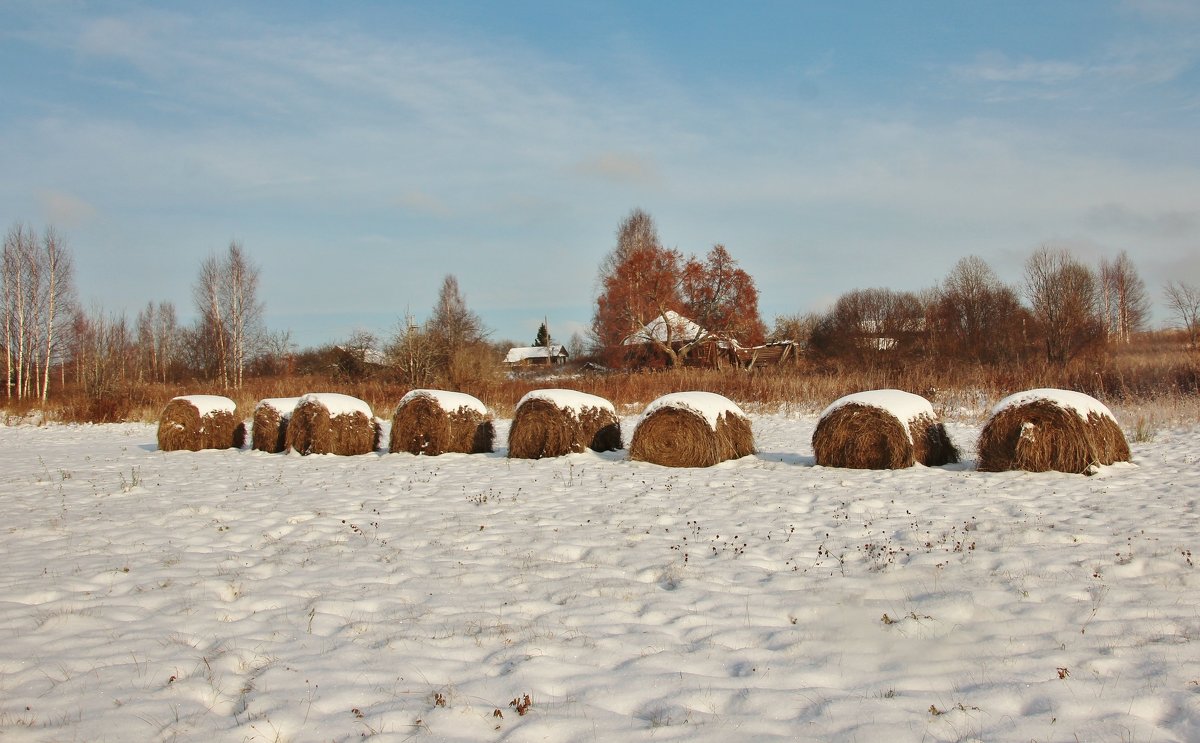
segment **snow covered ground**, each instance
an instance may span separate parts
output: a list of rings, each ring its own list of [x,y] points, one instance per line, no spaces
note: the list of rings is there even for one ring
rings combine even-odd
[[[814,468],[809,441],[817,417],[752,416],[760,455],[706,469],[676,470],[625,461],[625,451],[527,462],[495,455],[304,457],[243,451],[158,452],[152,425],[0,427],[3,571],[0,575],[0,739],[18,741],[312,741],[357,739],[455,741],[880,741],[1200,741],[1200,452],[1196,427],[1161,430],[1152,442],[1132,444],[1136,463],[1106,467],[1096,476],[973,472],[975,425],[948,426],[965,459],[962,465],[883,472]],[[498,422],[497,443],[506,441],[508,421]]]

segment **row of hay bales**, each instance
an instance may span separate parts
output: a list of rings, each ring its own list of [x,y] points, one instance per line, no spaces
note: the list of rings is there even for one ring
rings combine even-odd
[[[1040,389],[1011,395],[995,406],[979,437],[979,471],[1009,470],[1087,472],[1096,466],[1130,460],[1129,448],[1111,412],[1093,397],[1064,390]],[[914,465],[937,466],[958,462],[958,452],[927,399],[897,390],[876,390],[849,395],[834,402],[821,415],[812,440],[817,465],[865,469],[897,469]],[[749,419],[732,401],[711,392],[680,392],[660,397],[644,409],[629,446],[629,459],[677,467],[704,467],[756,453]],[[262,451],[353,455],[376,451],[382,429],[365,402],[345,395],[322,393],[295,398],[272,398],[261,401],[255,410],[252,447]],[[530,392],[518,403],[509,432],[509,458],[540,459],[591,450],[610,451],[622,448],[620,425],[613,405],[603,398],[571,390],[552,389]],[[393,416],[389,451],[426,455],[492,452],[494,441],[494,420],[484,404],[470,395],[437,390],[413,390],[401,400]],[[200,395],[174,398],[164,411],[159,426],[160,450],[241,447],[245,437],[245,426],[235,418],[233,401],[218,396]]]
[[[755,453],[749,418],[728,399],[711,393],[692,392],[667,395],[648,406],[632,438],[630,458],[672,466],[705,466]],[[364,401],[340,394],[318,393],[296,398],[267,398],[257,404],[253,420],[252,447],[260,451],[356,455],[377,450],[382,429]],[[530,392],[517,405],[508,438],[508,457],[535,460],[591,450],[601,452],[623,448],[620,425],[614,405],[601,397],[571,390],[551,389]],[[485,453],[493,451],[494,427],[491,414],[480,400],[462,393],[420,389],[408,393],[397,406],[393,418],[388,451],[427,455],[448,453]],[[164,451],[241,447],[245,434],[244,425],[236,421],[233,401],[219,396],[195,395],[175,398],[165,409],[159,423],[159,448]]]
[[[977,470],[1088,473],[1098,466],[1130,460],[1131,454],[1125,438],[1110,410],[1096,399],[1082,393],[1055,389],[1037,389],[1010,395],[994,406],[979,436]],[[958,453],[929,402],[922,397],[897,390],[877,390],[849,395],[834,402],[821,415],[812,440],[817,465],[869,469],[892,469],[908,467],[916,463],[933,467],[958,462]]]
[[[301,453],[332,453],[355,454],[373,452],[379,443],[380,427],[365,402],[350,396],[332,393],[319,393],[296,398],[274,398],[263,400],[257,405],[253,421],[252,444],[254,449],[272,452],[291,450]],[[211,395],[185,395],[172,399],[160,415],[158,430],[158,448],[163,451],[241,448],[245,439],[245,424],[237,418],[235,402],[227,397]]]

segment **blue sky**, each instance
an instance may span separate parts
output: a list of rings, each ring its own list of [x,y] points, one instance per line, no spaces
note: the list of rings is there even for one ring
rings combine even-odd
[[[1167,278],[1200,282],[1200,5],[1190,0],[863,2],[162,3],[0,0],[0,226],[54,224],[73,249],[84,306],[133,315],[148,301],[173,301],[184,316],[191,315],[191,287],[202,259],[237,238],[261,267],[267,325],[306,346],[341,340],[360,329],[387,335],[407,310],[423,320],[449,272],[497,338],[531,343],[543,316],[561,341],[590,322],[598,264],[613,246],[619,221],[637,206],[654,216],[665,244],[696,254],[722,242],[758,283],[763,318],[825,308],[842,292],[874,286],[918,290],[936,285],[962,256],[977,254],[1014,283],[1028,254],[1042,244],[1067,246],[1090,263],[1126,249],[1148,284],[1163,322],[1159,288]]]

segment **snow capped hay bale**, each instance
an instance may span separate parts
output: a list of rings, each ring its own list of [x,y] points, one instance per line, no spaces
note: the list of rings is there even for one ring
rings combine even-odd
[[[595,451],[605,451],[621,449],[621,432],[615,409],[610,402],[600,397],[571,390],[549,389],[530,392],[518,402],[508,438],[508,457],[513,458],[536,459],[581,452],[589,448]]]
[[[488,453],[493,450],[494,430],[491,414],[483,403],[472,395],[438,390],[416,389],[405,395],[397,406],[393,418],[389,448],[390,452],[406,452],[416,455],[439,455],[447,452],[466,453]]]
[[[212,395],[190,395],[173,398],[164,409],[160,417],[157,436],[159,449],[163,451],[239,448],[243,445],[245,437],[245,425],[235,416],[236,404],[227,397]]]
[[[374,419],[369,406],[363,401],[350,396],[334,393],[310,393],[300,398],[291,414],[286,433],[287,448],[302,455],[313,454],[357,455],[373,452],[378,446],[380,435],[380,427]]]
[[[832,403],[821,415],[812,439],[816,463],[823,466],[863,469],[897,469],[910,467],[919,462],[928,467],[958,462],[958,453],[947,435],[943,424],[937,420],[931,404],[920,396],[897,390],[875,390],[848,395]]]
[[[291,397],[287,398],[267,398],[258,402],[253,419],[252,434],[252,449],[272,453],[284,452],[287,448],[286,437],[287,425],[293,410],[300,398]]]
[[[1126,440],[1110,410],[1096,399],[1082,393],[1055,389],[1035,389],[1006,397],[994,407],[978,441],[978,471],[1024,470],[1034,472],[1054,471],[1088,474],[1097,466],[1130,460],[1131,454]]]
[[[708,467],[726,460],[739,458],[756,453],[749,419],[739,407],[723,396],[705,392],[684,392],[665,395],[652,402],[644,411],[634,431],[630,447],[629,459],[673,467]]]

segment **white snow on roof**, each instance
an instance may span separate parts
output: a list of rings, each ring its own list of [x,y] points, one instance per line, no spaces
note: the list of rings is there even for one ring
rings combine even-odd
[[[370,421],[373,417],[372,411],[367,403],[355,397],[338,393],[309,393],[300,398],[297,404],[301,402],[315,402],[324,406],[329,412],[331,417],[336,417],[340,415],[348,415],[358,412],[364,414]]]
[[[505,363],[517,363],[524,360],[537,359],[561,356],[567,354],[563,345],[552,345],[543,347],[516,347],[509,350],[505,359]]]
[[[849,404],[856,404],[881,409],[891,414],[905,425],[905,430],[911,440],[910,423],[923,415],[936,420],[936,416],[929,401],[918,395],[895,389],[885,389],[860,392],[847,395],[833,402],[819,416],[823,418],[839,408]]]
[[[658,398],[649,404],[643,412],[639,422],[659,409],[668,407],[682,409],[692,412],[704,418],[715,431],[719,417],[723,414],[746,418],[746,414],[734,403],[724,396],[709,392],[692,391],[686,392],[671,393]]]
[[[577,414],[588,408],[593,408],[610,411],[615,415],[616,411],[611,402],[601,397],[573,390],[563,389],[544,389],[532,391],[523,396],[517,405],[518,408],[527,401],[536,399],[546,401],[561,409],[573,411]]]
[[[299,397],[282,397],[280,398],[265,398],[259,401],[256,406],[256,410],[266,407],[274,410],[284,419],[290,418],[292,412],[296,405],[300,399]]]
[[[465,408],[479,413],[485,416],[489,414],[487,407],[477,398],[468,394],[450,391],[429,389],[414,389],[405,395],[398,404],[397,410],[416,398],[425,398],[433,400],[446,412],[454,412],[460,409]]]
[[[668,310],[625,339],[622,345],[634,345],[647,343],[653,341],[668,342],[668,328],[670,328],[670,340],[687,342],[707,336],[708,332],[693,321],[671,310]]]
[[[990,415],[994,416],[1006,408],[1031,402],[1044,401],[1053,403],[1064,409],[1075,411],[1081,418],[1086,419],[1091,412],[1115,420],[1115,417],[1105,405],[1096,399],[1086,394],[1074,391],[1050,388],[1040,388],[1013,394],[1003,399],[993,407]]]
[[[215,395],[184,395],[173,398],[173,400],[182,400],[188,402],[199,411],[201,417],[217,412],[224,412],[235,413],[236,403],[227,397]]]
[[[379,350],[372,348],[366,348],[363,353],[363,362],[382,366],[387,364],[387,357],[385,353]]]
[[[368,347],[350,348],[340,345],[336,345],[335,348],[365,363],[381,366],[387,365],[387,357],[385,353],[379,350]]]

